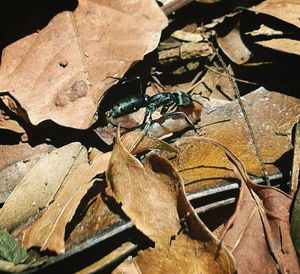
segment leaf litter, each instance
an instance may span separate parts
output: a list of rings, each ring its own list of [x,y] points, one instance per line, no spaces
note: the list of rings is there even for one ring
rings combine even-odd
[[[289,230],[290,208],[293,199],[279,189],[255,184],[249,179],[249,175],[264,182],[266,178],[282,177],[279,187],[287,192],[291,164],[282,164],[293,148],[293,125],[298,121],[300,113],[299,99],[295,91],[299,86],[294,66],[299,58],[297,34],[299,30],[299,5],[297,1],[266,0],[259,4],[249,1],[240,4],[247,7],[230,13],[235,5],[224,4],[224,11],[216,14],[209,9],[216,5],[214,0],[211,4],[176,0],[167,4],[162,1],[160,10],[156,2],[147,0],[136,3],[122,3],[118,1],[97,2],[82,0],[48,16],[42,28],[11,43],[11,38],[4,41],[0,69],[1,89],[0,122],[1,160],[0,173],[3,205],[0,214],[0,226],[9,229],[12,235],[28,249],[28,259],[12,262],[1,260],[0,269],[9,272],[23,271],[29,267],[36,271],[39,264],[54,265],[60,260],[68,265],[70,271],[106,270],[129,273],[177,272],[182,273],[211,273],[212,268],[217,273],[299,272],[296,256]],[[107,125],[104,121],[104,113],[129,94],[141,92],[145,86],[149,97],[162,92],[186,91],[193,100],[192,105],[176,114],[160,115],[158,108],[147,137],[139,129],[131,131],[143,121],[144,109]],[[80,265],[67,263],[74,254],[81,255],[89,248],[96,246],[100,252],[93,262],[86,261]],[[140,91],[127,91],[124,81],[117,82],[128,70],[128,79],[141,78]],[[297,199],[295,195],[292,219],[292,235],[297,250]],[[117,135],[113,151],[110,146],[119,124],[124,134],[121,138]],[[90,140],[93,131],[105,132],[103,140]],[[239,192],[233,197],[228,191],[239,186]],[[253,137],[245,121],[246,112],[253,132]],[[191,204],[186,193],[199,198]],[[64,133],[69,131],[72,136],[65,139]],[[123,227],[133,228],[124,234]],[[136,65],[136,61],[142,59],[147,54],[145,60]],[[211,139],[197,138],[202,134]],[[241,104],[245,106],[245,114],[241,111]],[[221,198],[211,193],[223,193]],[[233,80],[238,84],[238,89],[232,85]],[[170,16],[168,22],[162,11]],[[194,12],[185,16],[185,10]],[[160,38],[160,32],[169,25]],[[210,11],[203,14],[202,7]],[[180,131],[185,129],[185,139]],[[31,15],[25,12],[21,18]],[[196,128],[188,130],[192,123]],[[129,254],[133,255],[121,263]],[[88,136],[84,141],[81,135]]]
[[[199,138],[198,141],[203,142],[207,142],[219,147],[225,152],[228,159],[232,164],[234,171],[240,179],[240,193],[235,212],[225,225],[224,229],[219,237],[232,253],[237,263],[237,271],[241,273],[261,273],[262,266],[266,273],[276,272],[278,270],[282,273],[299,273],[299,267],[297,263],[296,256],[290,233],[289,212],[292,200],[287,194],[273,187],[257,185],[251,181],[242,163],[228,148],[213,140],[203,138]],[[184,138],[183,142],[189,143],[189,138]]]
[[[109,193],[121,204],[124,211],[135,224],[137,228],[150,238],[155,244],[155,248],[151,248],[138,254],[135,264],[141,273],[162,272],[193,273],[200,271],[204,273],[211,273],[211,266],[221,273],[234,273],[234,260],[226,249],[219,248],[219,243],[215,236],[209,231],[199,218],[188,201],[185,194],[182,180],[179,175],[172,166],[164,159],[154,154],[149,155],[147,166],[144,168],[139,161],[130,154],[124,147],[117,136],[116,144],[114,148],[107,173],[107,178],[110,189]],[[183,234],[179,234],[181,226],[180,223],[180,218],[186,218],[191,238]],[[146,210],[141,210],[140,205],[143,204]]]
[[[27,112],[29,121],[36,124],[46,119],[50,119],[62,125],[77,128],[87,128],[92,124],[97,105],[104,93],[113,83],[105,78],[109,76],[115,76],[122,77],[132,63],[143,58],[144,54],[154,49],[157,45],[160,31],[166,26],[167,21],[163,13],[153,1],[144,0],[138,5],[120,1],[100,3],[88,0],[79,1],[75,10],[62,12],[53,17],[46,27],[21,39],[5,48],[2,55],[0,79],[1,84],[0,89],[8,91],[13,95]],[[124,28],[124,24],[131,27],[130,29]],[[11,63],[12,55],[15,61]]]

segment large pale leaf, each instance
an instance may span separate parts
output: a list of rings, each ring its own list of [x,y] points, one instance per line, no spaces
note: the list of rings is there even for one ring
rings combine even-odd
[[[75,11],[65,11],[55,15],[46,27],[19,40],[3,49],[0,71],[0,90],[7,90],[15,97],[26,111],[31,122],[35,124],[47,119],[51,119],[61,125],[79,128],[87,128],[93,120],[93,116],[97,108],[98,102],[103,94],[113,83],[107,76],[122,76],[134,61],[143,59],[144,54],[154,49],[159,41],[160,32],[167,24],[167,19],[154,0],[144,0],[135,2],[121,1],[103,1],[79,0]],[[35,21],[38,17],[33,17],[29,19]]]
[[[86,155],[87,153],[86,149],[79,143],[73,143],[54,151],[50,154],[39,161],[30,171],[13,191],[6,201],[0,212],[0,227],[10,229],[15,227],[37,213],[41,209],[50,203],[61,185],[68,176],[73,165],[77,165],[76,160],[82,153]]]
[[[55,200],[50,206],[48,210],[42,215],[42,217],[32,224],[29,228],[25,230],[23,237],[23,244],[27,247],[37,246],[41,247],[41,250],[50,250],[59,254],[64,253],[65,249],[65,244],[64,240],[65,234],[65,228],[67,224],[72,218],[81,200],[93,184],[93,179],[96,175],[104,172],[107,166],[108,159],[106,154],[98,152],[91,164],[83,163],[77,168],[62,187]]]
[[[21,143],[14,145],[0,145],[0,155],[4,155],[0,159],[0,202],[4,203],[14,189],[20,182],[30,170],[40,159],[44,157],[54,149],[54,147],[49,145],[44,144],[33,147],[26,143]]]
[[[286,1],[278,0],[267,0],[249,9],[259,13],[264,13],[270,15],[287,22],[296,26],[300,28],[299,15],[300,17],[300,2],[297,0],[284,0]]]

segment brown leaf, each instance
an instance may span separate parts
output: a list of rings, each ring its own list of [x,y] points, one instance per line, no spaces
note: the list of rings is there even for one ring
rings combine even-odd
[[[260,88],[243,97],[243,102],[256,137],[261,153],[269,174],[274,174],[279,171],[274,164],[283,154],[292,148],[290,137],[292,127],[300,115],[300,100],[295,98],[278,93],[268,91],[263,88]],[[239,159],[243,162],[248,173],[252,175],[259,176],[263,175],[260,164],[255,153],[254,147],[247,129],[244,118],[241,113],[240,107],[236,101],[220,105],[215,105],[213,100],[207,103],[202,113],[200,126],[209,125],[200,129],[202,134],[223,144],[236,154]],[[188,192],[198,190],[203,187],[205,188],[217,183],[218,179],[235,177],[231,167],[222,151],[210,144],[199,143],[198,141],[191,142],[181,139],[174,144],[179,151],[178,157],[171,160],[171,161],[179,171],[185,182]],[[230,121],[222,122],[225,119],[230,119]],[[218,121],[220,123],[211,124]]]
[[[94,184],[93,188],[99,189],[95,194],[96,195],[93,199],[89,201],[88,205],[84,204],[84,209],[88,207],[87,211],[83,210],[84,214],[80,211],[80,215],[76,214],[72,220],[72,223],[76,223],[76,225],[67,238],[65,245],[65,250],[70,250],[74,248],[79,244],[87,240],[116,226],[121,222],[125,221],[116,214],[111,211],[103,200],[100,193],[104,187],[103,185],[95,186]],[[79,216],[78,219],[83,218],[77,224],[75,216]]]
[[[241,179],[240,194],[235,212],[226,225],[221,238],[224,238],[224,242],[229,248],[233,254],[237,262],[237,268],[239,273],[261,273],[262,269],[267,273],[276,273],[279,268],[280,273],[299,273],[300,271],[297,260],[290,233],[289,212],[292,200],[287,194],[275,188],[266,186],[262,186],[252,183],[243,165],[233,153],[224,147],[222,147],[234,167],[235,171]]]
[[[170,235],[175,235],[180,228],[177,213],[173,211],[174,204],[176,201],[176,193],[169,184],[170,178],[166,176],[164,177],[154,172],[147,173],[141,163],[129,153],[119,140],[118,136],[113,150],[107,172],[107,179],[111,189],[117,202],[122,202],[122,209],[128,214],[139,230],[142,231],[155,242],[157,238],[162,238],[168,241]],[[149,211],[158,212],[164,211],[169,211],[169,218],[162,223],[156,221],[149,217]],[[162,194],[162,192],[166,202],[156,203],[152,205],[153,201],[157,201]],[[156,188],[152,190],[146,198],[141,193],[149,191],[152,187],[150,186],[157,186]],[[163,184],[159,190],[158,185],[157,184],[160,180]],[[148,208],[148,211],[143,211],[140,205],[143,204],[143,208]],[[161,231],[161,233],[157,233],[157,231]]]
[[[80,164],[78,168],[62,187],[55,200],[50,206],[48,210],[33,224],[25,230],[22,241],[23,245],[27,247],[37,246],[41,247],[41,250],[50,250],[59,254],[65,253],[65,244],[64,240],[65,234],[65,227],[72,218],[81,200],[94,183],[93,179],[96,175],[105,171],[107,164],[106,165],[107,155],[99,152],[90,165],[86,163]]]
[[[249,9],[257,13],[264,13],[270,15],[294,25],[300,28],[300,23],[299,19],[300,13],[300,4],[298,0],[287,0],[283,1],[277,0],[266,0],[261,3],[257,5],[252,7],[253,8]]]
[[[299,41],[285,38],[276,38],[278,39],[273,39],[262,41],[255,42],[255,43],[263,46],[269,48],[274,49],[279,51],[283,51],[288,53],[300,55],[300,43]]]
[[[78,143],[73,143],[54,151],[49,155],[40,160],[30,171],[18,185],[8,198],[0,212],[0,224],[1,228],[11,229],[22,223],[35,214],[42,208],[48,205],[52,200],[59,188],[66,178],[77,158],[82,153],[87,153],[85,148],[84,148]]]
[[[235,92],[233,89],[229,79],[226,74],[224,68],[215,66],[208,66],[207,69],[208,69],[203,78],[200,84],[196,86],[193,90],[193,92],[200,94],[207,97],[221,100],[228,100],[232,101],[235,100]],[[230,73],[230,74],[234,75],[234,74],[230,66],[228,66],[227,69]]]
[[[103,202],[101,195],[97,195],[91,202],[88,207],[88,209],[82,220],[75,226],[67,240],[66,245],[66,249],[71,249],[75,245],[84,241],[90,238],[94,235],[102,232],[106,229],[115,225],[121,220],[119,216],[110,211],[105,202]],[[139,140],[141,140],[134,149],[132,153],[140,153],[146,150],[152,149],[161,150],[166,150],[172,152],[176,152],[178,151],[168,144],[162,141],[148,136],[144,136],[141,131],[135,131],[122,135],[122,143],[129,149],[135,143]],[[111,151],[105,154],[107,166],[111,155]],[[98,194],[102,191],[102,187],[94,189]],[[91,153],[90,156],[91,159]]]
[[[137,154],[143,152],[147,150],[165,150],[171,152],[177,152],[176,148],[175,148],[164,141],[150,136],[144,135],[140,130],[136,130],[136,131],[129,132],[123,135],[121,139],[123,144],[127,150],[128,150],[133,154]]]
[[[204,27],[209,28],[213,28],[218,32],[218,36],[217,40],[218,44],[225,54],[234,62],[238,64],[243,64],[250,59],[251,55],[250,49],[255,57],[257,47],[255,44],[268,48],[287,53],[300,55],[300,43],[297,39],[292,37],[297,34],[297,30],[300,26],[299,19],[300,13],[299,8],[300,4],[298,0],[289,0],[285,1],[275,0],[266,0],[255,6],[237,13],[228,14],[223,17],[216,20],[213,24],[209,24]],[[258,51],[257,57],[259,57],[260,61],[257,60],[250,65],[257,65],[267,63],[266,56],[261,57]],[[274,60],[274,56],[269,56],[271,62]],[[252,37],[245,37],[245,35],[251,35]]]
[[[150,154],[144,168],[141,163],[128,152],[117,137],[116,144],[113,151],[107,174],[107,178],[112,194],[116,200],[122,204],[122,208],[135,224],[137,228],[155,242],[155,247],[138,253],[138,256],[134,260],[135,266],[139,273],[196,273],[200,271],[203,273],[211,273],[211,269],[215,269],[215,273],[230,273],[234,272],[234,261],[226,249],[219,248],[219,242],[198,217],[189,202],[184,191],[182,179],[170,163],[165,159],[155,154]],[[181,217],[186,220],[190,237],[184,234],[178,236],[181,227],[180,222]]]
[[[242,40],[240,32],[239,24],[239,20],[233,29],[228,33],[225,36],[219,37],[217,39],[218,44],[224,53],[235,63],[240,65],[245,63],[250,59],[251,55],[251,53]]]
[[[300,28],[300,24],[299,20],[300,14],[300,4],[298,0],[289,0],[285,1],[271,0],[266,0],[259,4],[260,5],[255,6],[250,9],[256,13],[263,13],[277,18],[293,25]],[[267,29],[267,33],[262,33],[268,37],[264,40],[260,39],[260,40],[255,42],[255,43],[263,46],[269,48],[293,54],[297,54],[300,55],[300,43],[297,39],[287,38],[283,35],[281,36],[275,35],[273,39],[270,39],[269,32]],[[284,31],[288,32],[289,31],[283,30]]]
[[[20,143],[16,145],[0,145],[0,154],[6,157],[0,157],[0,203],[4,203],[13,190],[17,185],[25,176],[29,171],[40,159],[44,157],[53,150],[53,147],[45,144],[32,147],[26,143]]]
[[[23,128],[21,127],[17,121],[11,119],[7,116],[4,115],[4,112],[3,114],[0,108],[0,129],[3,129],[11,131],[18,133],[23,133],[25,132]]]
[[[290,137],[292,127],[298,119],[300,115],[300,100],[280,93],[269,91],[261,87],[242,98],[243,102],[263,157],[265,163],[273,163],[283,154],[292,148]],[[257,174],[259,169],[257,162],[252,160],[256,157],[250,156],[250,150],[253,154],[253,146],[248,132],[239,106],[236,101],[215,109],[212,109],[202,117],[203,124],[207,124],[214,121],[222,121],[222,119],[232,119],[228,122],[221,123],[203,128],[203,133],[209,137],[217,140],[233,151],[245,164],[248,173],[252,173]]]
[[[160,31],[167,25],[167,19],[154,1],[150,0],[145,0],[133,3],[125,1],[103,1],[81,0],[74,11],[65,11],[54,16],[47,26],[36,33],[28,35],[5,48],[2,54],[0,80],[1,85],[0,90],[9,90],[27,112],[30,120],[34,125],[44,120],[50,119],[61,125],[78,128],[87,128],[92,122],[99,101],[104,93],[114,82],[105,78],[109,76],[122,76],[135,60],[141,60],[146,53],[153,50],[158,43]],[[36,17],[30,17],[30,21],[39,19]]]

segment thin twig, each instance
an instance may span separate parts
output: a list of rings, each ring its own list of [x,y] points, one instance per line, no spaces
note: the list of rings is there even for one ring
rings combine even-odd
[[[253,85],[257,86],[259,85],[263,85],[255,82],[253,82],[249,81],[238,78],[237,78],[234,76],[230,74],[230,75],[234,80],[239,82]],[[216,70],[211,67],[210,67],[207,65],[205,65],[206,68],[211,71],[217,74],[227,78],[228,76],[223,74],[223,73]]]
[[[293,197],[298,188],[299,175],[300,159],[300,119],[299,119],[296,125],[296,131],[294,141],[294,152],[292,169],[291,178],[291,196]]]
[[[229,72],[224,61],[222,57],[214,46],[212,42],[208,40],[208,42],[218,58],[228,77],[233,89],[235,92],[238,102],[240,106],[246,123],[252,140],[253,144],[255,148],[256,154],[259,160],[264,176],[266,182],[269,186],[271,185],[268,173],[259,148],[254,132],[251,126],[250,121],[247,114],[243,103],[240,94],[239,90],[236,83]]]

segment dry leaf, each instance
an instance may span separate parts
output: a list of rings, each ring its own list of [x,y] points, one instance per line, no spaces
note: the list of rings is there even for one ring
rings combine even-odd
[[[239,21],[238,21],[233,29],[228,33],[224,36],[221,36],[217,38],[217,40],[218,44],[224,53],[235,63],[240,65],[245,63],[250,59],[251,55],[251,53],[242,40],[240,32]]]
[[[119,216],[111,211],[103,200],[100,193],[103,189],[104,185],[98,184],[100,185],[94,184],[93,188],[97,190],[94,197],[89,201],[88,205],[84,204],[84,209],[88,208],[87,211],[83,210],[77,219],[83,219],[77,223],[75,218],[73,223],[76,223],[76,225],[67,238],[65,245],[65,250],[71,250],[81,243],[99,234],[111,229],[113,227],[117,226],[121,222],[125,222]]]
[[[300,41],[284,38],[278,38],[276,39],[272,39],[264,41],[261,41],[255,42],[256,44],[261,45],[268,48],[274,49],[279,51],[283,51],[289,53],[300,55]]]
[[[76,157],[82,153],[86,153],[86,149],[79,143],[73,143],[54,151],[49,155],[40,160],[30,171],[14,190],[8,198],[0,212],[0,224],[1,228],[11,229],[22,223],[35,214],[41,209],[49,204],[52,200],[59,188],[66,178],[76,159]]]
[[[79,164],[79,166],[64,184],[57,196],[55,200],[50,206],[48,210],[38,220],[25,230],[22,241],[23,245],[29,248],[33,246],[37,246],[41,247],[41,250],[49,250],[61,254],[65,252],[65,244],[64,240],[65,234],[65,228],[67,224],[72,218],[81,200],[94,183],[93,179],[96,175],[104,172],[107,165],[107,155],[99,152],[90,165],[86,163]]]
[[[295,98],[278,93],[268,91],[263,88],[260,88],[242,98],[244,104],[265,163],[269,174],[274,174],[278,172],[275,162],[286,152],[292,148],[290,137],[292,127],[300,115],[300,100]],[[214,101],[212,100],[206,103],[206,105],[202,113],[200,125],[209,125],[201,129],[201,134],[213,139],[223,144],[235,153],[244,164],[246,169],[249,174],[257,176],[263,175],[260,164],[255,153],[254,147],[242,114],[240,107],[236,101],[221,105],[214,105]],[[231,167],[222,151],[210,144],[198,143],[197,140],[188,142],[183,138],[175,143],[175,147],[179,150],[178,157],[171,160],[184,179],[187,190],[189,192],[214,185],[223,178],[231,178],[235,177]],[[230,119],[230,121],[222,122],[225,119]],[[218,121],[220,123],[211,124]]]
[[[260,39],[254,43],[269,48],[293,54],[297,54],[300,55],[300,43],[297,39],[287,38],[286,39],[286,35],[290,35],[290,33],[297,32],[293,26],[300,28],[300,24],[299,20],[300,14],[300,2],[297,0],[287,0],[283,1],[275,0],[266,0],[258,5],[251,8],[250,10],[255,12],[256,14],[259,13],[266,14],[274,17],[290,24],[292,24],[290,30],[282,29],[283,34],[278,36],[278,33],[274,35],[274,39],[270,39],[269,29],[267,33],[263,33],[264,35],[269,36],[265,39]],[[277,32],[282,28],[278,27]],[[270,24],[267,21],[266,24]],[[274,24],[278,25],[278,22]]]
[[[139,273],[196,273],[200,271],[203,273],[211,273],[211,269],[215,269],[215,273],[234,273],[234,261],[226,249],[219,248],[219,242],[202,222],[199,218],[187,199],[183,186],[182,180],[177,172],[167,160],[155,154],[150,154],[145,167],[127,151],[117,137],[116,144],[113,151],[107,174],[107,178],[113,197],[122,204],[122,208],[126,214],[130,217],[138,229],[155,242],[155,248],[151,248],[145,251],[141,251],[134,260],[135,268],[137,268]],[[181,217],[185,219],[189,230],[190,237],[179,232],[181,228],[180,221]]]
[[[299,28],[300,28],[300,23],[299,19],[300,15],[300,4],[298,0],[266,0],[261,3],[257,5],[252,7],[253,8],[249,9],[257,13],[264,13],[275,17],[279,19],[287,22]]]
[[[143,152],[147,150],[165,150],[171,152],[177,152],[176,148],[175,148],[164,141],[150,136],[145,135],[139,130],[135,131],[129,132],[123,135],[121,139],[123,144],[127,150],[128,150],[133,154],[137,154]]]
[[[34,148],[27,144],[20,143],[16,145],[0,145],[0,154],[6,157],[0,157],[0,203],[4,203],[8,197],[14,189],[20,182],[34,165],[42,158],[44,157],[54,149],[53,147],[45,144],[36,146]]]
[[[121,220],[118,215],[114,214],[107,206],[100,195],[96,196],[88,207],[88,209],[83,218],[75,227],[68,238],[66,245],[66,249],[71,249],[73,246],[90,238],[95,234],[100,233],[106,229],[115,225]],[[177,152],[177,150],[173,147],[161,140],[156,139],[148,136],[143,135],[141,131],[135,131],[122,135],[122,142],[128,150],[130,149],[134,143],[138,143],[132,152],[133,153],[140,153],[150,149],[162,150],[166,150],[170,152]],[[102,169],[107,170],[109,160],[111,155],[111,151],[102,156],[105,157],[105,164],[107,166]],[[97,191],[95,190],[97,194],[102,191],[100,186]]]
[[[262,269],[266,273],[274,273],[278,271],[281,273],[299,273],[300,271],[297,261],[296,253],[294,249],[290,233],[289,213],[291,204],[291,197],[276,188],[266,186],[262,186],[252,183],[243,165],[238,158],[227,149],[217,144],[218,146],[222,148],[233,165],[236,173],[241,179],[240,195],[238,201],[235,212],[226,225],[221,238],[224,238],[224,243],[229,249],[235,257],[237,264],[237,271],[240,273],[261,273]]]
[[[291,130],[300,115],[300,100],[280,93],[269,91],[263,88],[259,88],[242,98],[243,102],[263,157],[265,163],[273,163],[287,151],[292,148],[290,138]],[[217,121],[221,121],[225,119],[232,119],[228,122],[220,123],[203,128],[203,133],[209,137],[217,140],[233,151],[244,163],[248,173],[258,174],[259,167],[254,155],[252,142],[242,115],[240,107],[237,102],[232,102],[221,107],[209,110],[202,117],[202,121],[204,125]]]
[[[300,55],[300,43],[296,38],[299,31],[300,3],[298,0],[289,0],[285,1],[279,0],[265,0],[259,4],[248,9],[236,13],[228,14],[218,19],[214,23],[206,25],[205,28],[210,29],[214,29],[218,34],[217,43],[223,51],[231,60],[237,64],[243,64],[250,59],[251,55],[262,58],[261,62],[256,62],[251,65],[261,64],[266,62],[265,56],[261,56],[255,45],[260,45],[264,47],[287,53]],[[273,55],[271,60],[274,60]],[[250,35],[247,37],[244,35]],[[272,56],[266,56],[270,58]]]
[[[1,90],[8,90],[18,101],[27,112],[30,120],[34,125],[44,120],[50,119],[61,125],[78,128],[86,128],[92,123],[94,114],[97,108],[98,102],[105,91],[114,83],[110,80],[106,80],[106,76],[115,76],[122,77],[131,64],[137,60],[141,60],[146,53],[153,50],[157,45],[160,36],[160,32],[167,24],[167,19],[154,0],[145,0],[132,3],[125,1],[103,1],[81,0],[74,11],[64,11],[54,16],[47,26],[35,33],[30,34],[3,49],[1,64],[0,75]],[[31,17],[30,21],[38,20],[39,16]]]
[[[25,132],[23,128],[21,127],[17,121],[10,119],[7,115],[6,117],[0,108],[0,130],[2,129],[12,131],[17,133],[22,134]]]
[[[203,77],[201,81],[192,91],[196,94],[200,94],[207,97],[221,100],[227,100],[231,101],[235,100],[236,96],[229,79],[226,74],[224,68],[215,66],[209,66],[207,71]],[[230,73],[230,74],[234,75],[234,74],[230,66],[228,66],[227,69]]]

